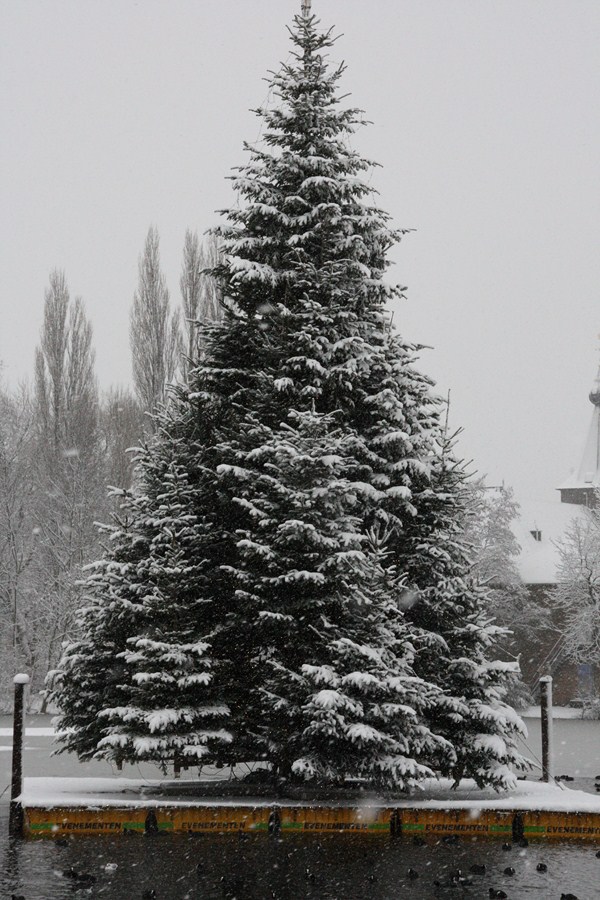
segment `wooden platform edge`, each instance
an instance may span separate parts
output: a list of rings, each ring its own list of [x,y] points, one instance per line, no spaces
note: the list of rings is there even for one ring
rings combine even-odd
[[[343,808],[270,806],[191,806],[181,807],[153,806],[149,803],[145,808],[134,808],[35,807],[24,807],[24,837],[56,837],[75,834],[222,833],[341,833],[403,835],[428,837],[453,836],[473,836],[503,838],[506,842],[526,839],[600,840],[600,812],[580,812],[476,809],[433,809],[394,807],[347,807]]]

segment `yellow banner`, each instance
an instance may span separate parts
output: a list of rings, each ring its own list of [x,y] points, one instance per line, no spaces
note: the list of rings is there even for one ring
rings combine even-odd
[[[147,810],[141,809],[103,809],[57,808],[47,810],[39,808],[26,808],[24,819],[24,833],[33,836],[41,835],[60,836],[67,834],[116,833],[126,831],[135,831],[144,832]]]
[[[584,840],[600,840],[600,813],[447,809],[415,809],[365,806],[351,807],[256,807],[241,805],[233,806],[206,806],[84,809],[80,807],[43,809],[33,807],[24,809],[24,833],[29,836],[60,836],[72,834],[171,832],[225,833],[248,832],[329,832],[365,834],[396,834],[428,836],[460,835],[502,837],[508,841],[512,840],[514,820],[516,836]]]

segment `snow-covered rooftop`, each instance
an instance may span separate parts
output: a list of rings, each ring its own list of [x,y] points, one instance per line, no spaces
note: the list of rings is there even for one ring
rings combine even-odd
[[[520,503],[520,517],[513,522],[512,528],[521,550],[517,563],[522,580],[527,584],[556,584],[559,559],[557,544],[575,518],[580,519],[589,514],[586,507],[568,503],[562,503],[558,501],[525,501]]]

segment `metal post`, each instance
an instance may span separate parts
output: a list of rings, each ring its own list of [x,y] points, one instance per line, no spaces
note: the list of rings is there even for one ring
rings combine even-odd
[[[552,676],[544,676],[539,679],[540,691],[541,717],[542,745],[542,780],[546,782],[553,780],[553,727],[552,704]]]
[[[15,688],[14,701],[12,758],[12,770],[11,795],[9,817],[9,834],[13,836],[21,836],[23,828],[23,813],[22,806],[18,798],[22,792],[22,768],[24,725],[24,690],[29,681],[29,676],[25,674],[16,674],[13,680]]]

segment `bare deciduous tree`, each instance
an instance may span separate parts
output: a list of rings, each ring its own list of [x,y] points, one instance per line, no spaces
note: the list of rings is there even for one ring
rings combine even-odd
[[[591,707],[596,706],[595,712],[600,715],[600,509],[586,510],[584,517],[574,519],[558,546],[560,558],[558,573],[558,585],[549,597],[560,616],[564,655],[572,661],[589,669],[589,697],[585,698]]]
[[[32,409],[26,389],[22,388],[14,397],[0,389],[0,661],[0,685],[2,695],[9,696],[8,688],[11,676],[18,671],[32,669],[28,625],[31,615],[31,571],[36,549],[36,537],[31,524],[31,511],[33,500],[33,483],[30,472],[32,428]]]
[[[498,635],[499,650],[511,659],[527,659],[540,653],[545,635],[550,632],[552,625],[548,609],[541,605],[535,593],[530,592],[520,577],[516,561],[521,549],[510,525],[520,512],[511,487],[489,489],[480,481],[473,485],[472,499],[473,513],[469,536],[473,551],[473,574],[477,582],[486,592],[486,607],[489,614],[506,633]],[[516,706],[527,706],[532,700],[531,690],[535,687],[520,680],[511,690],[510,700]]]
[[[145,247],[138,264],[138,286],[134,296],[130,319],[130,341],[132,356],[133,377],[136,393],[143,409],[151,411],[164,401],[166,385],[173,380],[178,367],[181,348],[180,318],[178,309],[171,314],[166,280],[160,268],[159,237],[156,227],[150,227],[146,238]]]

